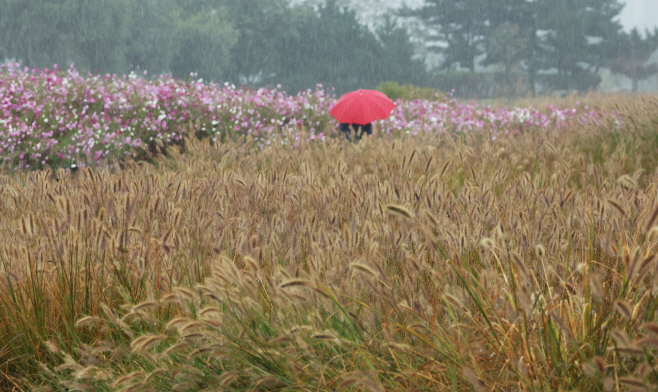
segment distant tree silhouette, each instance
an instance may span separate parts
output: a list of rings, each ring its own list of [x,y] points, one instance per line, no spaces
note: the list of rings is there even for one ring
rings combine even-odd
[[[658,48],[658,28],[655,28],[653,32],[646,31],[646,37],[642,37],[635,27],[630,33],[623,33],[619,36],[617,46],[617,55],[609,64],[612,72],[624,75],[632,80],[632,92],[638,92],[638,82],[651,76],[658,73],[658,64],[654,63],[647,63],[652,55]]]

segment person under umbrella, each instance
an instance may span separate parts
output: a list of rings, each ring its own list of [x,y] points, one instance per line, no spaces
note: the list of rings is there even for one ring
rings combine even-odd
[[[375,90],[358,90],[346,94],[342,96],[331,110],[330,113],[340,124],[340,129],[345,135],[348,140],[352,141],[352,131],[354,131],[356,141],[360,140],[363,134],[372,135],[372,122],[381,119],[387,118],[396,106],[385,94]]]
[[[360,141],[364,133],[365,134],[372,135],[372,123],[364,124],[366,125],[361,124],[357,124],[341,123],[339,127],[340,131],[342,131],[345,135],[348,140],[352,141],[352,132],[354,132],[355,140]]]

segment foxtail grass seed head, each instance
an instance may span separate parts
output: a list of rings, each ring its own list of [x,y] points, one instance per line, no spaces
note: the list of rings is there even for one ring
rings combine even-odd
[[[594,274],[590,275],[590,284],[591,292],[594,297],[599,300],[604,299],[605,293],[603,285],[603,281],[601,275],[597,274]]]
[[[523,261],[520,256],[516,253],[514,253],[516,252],[512,253],[512,260],[519,270],[524,277],[528,277],[529,276],[529,272]]]
[[[484,238],[480,241],[480,245],[487,249],[494,249],[495,247],[495,243],[493,239],[489,238]]]
[[[614,303],[614,307],[617,312],[626,320],[628,321],[632,319],[633,317],[633,309],[631,305],[627,302],[622,300],[616,300]]]
[[[630,340],[628,336],[625,332],[618,329],[613,329],[615,330],[611,331],[611,336],[618,346],[625,348],[630,346]]]
[[[463,367],[462,370],[464,377],[470,384],[476,392],[484,392],[490,390],[486,385],[476,374],[470,367]]]
[[[656,255],[652,254],[643,259],[635,269],[634,275],[628,278],[631,278],[634,284],[639,284],[645,277],[655,264]]]
[[[651,389],[650,385],[645,383],[641,380],[635,378],[627,377],[620,377],[619,380],[620,385],[624,386],[630,389],[631,390],[639,390],[646,391]]]
[[[281,284],[279,288],[286,288],[300,286],[308,287],[312,287],[312,286],[309,281],[301,280],[297,280],[290,280]]]
[[[599,375],[605,375],[606,373],[606,369],[607,367],[605,361],[600,357],[597,356],[592,359],[592,361],[595,366],[597,371],[598,371]]]
[[[649,322],[642,324],[641,328],[649,332],[650,332],[658,337],[658,323],[652,322]]]
[[[403,206],[390,204],[386,206],[386,208],[390,213],[404,217],[408,219],[412,219],[413,217],[412,212]]]
[[[546,250],[544,246],[540,244],[538,244],[537,246],[536,244],[535,250],[536,256],[540,258],[544,257],[546,254]]]
[[[428,219],[434,226],[434,227],[438,227],[439,225],[438,221],[430,211],[425,211],[425,214]]]
[[[611,199],[608,199],[607,202],[623,216],[627,215],[626,214],[626,210],[617,202]]]
[[[654,226],[648,231],[647,236],[647,240],[650,242],[656,242],[654,241],[658,240],[658,226]]]
[[[141,310],[158,308],[160,304],[156,301],[146,301],[134,306],[132,309],[133,313]]]
[[[76,328],[80,328],[88,325],[92,325],[103,321],[101,318],[93,316],[86,316],[77,320],[75,324]]]
[[[648,232],[649,232],[654,225],[655,222],[658,217],[658,203],[654,208],[652,213],[650,217],[645,226],[645,231]]]

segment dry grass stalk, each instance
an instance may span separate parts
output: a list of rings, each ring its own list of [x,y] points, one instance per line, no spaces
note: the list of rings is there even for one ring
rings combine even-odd
[[[656,102],[626,99],[628,110],[602,98],[592,97],[606,119],[597,127],[541,130],[528,127],[521,133],[492,137],[488,130],[464,138],[446,133],[399,139],[371,138],[362,144],[301,142],[296,148],[280,144],[257,152],[237,143],[213,144],[188,139],[185,153],[174,152],[156,166],[144,164],[107,165],[73,174],[58,170],[57,180],[39,173],[1,175],[0,246],[0,311],[5,330],[0,340],[0,362],[29,373],[33,360],[57,367],[67,351],[113,338],[114,346],[99,342],[93,355],[112,371],[98,388],[172,389],[204,384],[240,390],[279,384],[251,370],[258,367],[289,388],[331,390],[341,386],[373,390],[528,389],[604,389],[618,384],[639,389],[639,382],[658,386],[640,347],[654,357],[658,344],[653,289],[658,286],[654,254],[658,232],[654,187],[657,180],[655,150],[631,140],[651,140]],[[66,381],[90,385],[93,364],[68,363],[85,380],[72,380],[63,368],[58,374]],[[60,350],[32,344],[58,336]],[[614,122],[632,115],[638,127],[626,129]],[[146,374],[123,378],[142,367]]]

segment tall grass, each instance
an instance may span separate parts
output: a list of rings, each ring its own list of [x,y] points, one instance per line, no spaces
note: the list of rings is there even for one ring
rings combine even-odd
[[[302,141],[296,148],[279,144],[259,152],[249,143],[213,144],[190,137],[182,154],[173,146],[153,164],[126,162],[123,168],[111,164],[91,170],[26,173],[0,176],[0,259],[3,277],[0,289],[0,369],[5,389],[131,391],[158,390],[536,390],[579,389],[583,390],[652,389],[658,384],[656,364],[658,341],[658,267],[655,256],[658,234],[655,152],[647,140],[655,140],[656,100],[630,98],[597,127],[574,124],[568,130],[528,131],[495,138],[485,131],[458,136],[442,134],[395,138],[369,138],[360,143]]]

